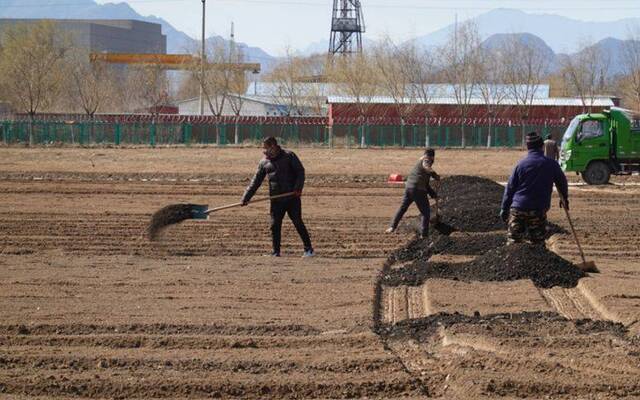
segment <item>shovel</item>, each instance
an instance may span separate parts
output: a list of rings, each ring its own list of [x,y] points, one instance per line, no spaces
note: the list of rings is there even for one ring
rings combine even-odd
[[[174,204],[164,207],[153,214],[151,221],[147,228],[148,236],[153,241],[163,229],[170,225],[176,224],[189,219],[207,219],[211,213],[223,210],[242,206],[243,202],[240,202],[209,209],[207,205],[189,204]],[[283,194],[255,199],[247,203],[248,204],[287,197],[295,195],[295,192],[289,192]]]
[[[432,224],[436,224],[440,222],[441,216],[440,218],[439,207],[439,197],[440,181],[435,181],[434,188],[435,193],[436,191],[435,205],[434,205],[430,219],[430,223]]]
[[[600,272],[596,265],[594,261],[586,261],[585,257],[576,232],[568,209],[563,205],[567,204],[566,200],[560,192],[559,195],[563,203],[562,207],[564,210],[572,232],[582,260],[581,264],[575,265],[584,272],[598,273]]]
[[[439,204],[439,192],[441,184],[441,181],[437,180],[434,185],[434,190],[436,193],[435,201],[429,223],[440,233],[447,236],[454,232],[455,228],[441,221],[440,209]]]

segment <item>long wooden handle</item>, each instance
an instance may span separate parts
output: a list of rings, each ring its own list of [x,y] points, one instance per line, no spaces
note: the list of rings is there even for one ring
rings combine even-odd
[[[248,204],[255,203],[282,198],[292,196],[297,192],[289,192],[282,194],[268,197],[264,197],[253,200],[247,203]],[[231,204],[210,209],[204,212],[209,215],[210,213],[226,209],[238,207],[242,206],[244,204],[241,202]]]
[[[578,248],[583,264],[586,264],[586,260],[576,232],[570,215],[569,211],[566,207],[567,202],[563,195],[559,192],[558,193],[559,195],[562,200],[562,201],[565,206],[562,207],[564,210],[572,232]]]

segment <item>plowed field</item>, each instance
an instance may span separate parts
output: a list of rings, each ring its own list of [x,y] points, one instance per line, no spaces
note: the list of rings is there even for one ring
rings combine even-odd
[[[388,173],[407,173],[420,152],[391,150],[296,150],[308,171],[302,210],[318,256],[301,260],[302,246],[289,220],[284,222],[283,258],[264,257],[270,250],[268,206],[264,203],[212,215],[208,221],[190,221],[167,229],[159,242],[149,243],[143,232],[152,212],[165,205],[180,202],[222,205],[238,201],[260,157],[259,149],[0,149],[0,398],[93,398],[377,398],[436,397],[447,398],[640,398],[640,188],[637,177],[620,179],[605,187],[571,186],[572,213],[588,258],[595,260],[602,272],[580,280],[576,287],[537,288],[531,281],[483,282],[431,279],[416,286],[380,286],[377,277],[383,268],[403,268],[403,263],[389,265],[388,254],[410,241],[415,208],[410,209],[401,235],[382,234],[401,199],[402,187],[385,184]],[[505,181],[521,151],[438,151],[436,167],[443,175],[464,174]],[[578,254],[570,235],[554,235],[548,245],[561,256],[578,262]],[[464,262],[483,252],[458,250],[433,256],[439,261]],[[548,219],[568,229],[555,199]]]

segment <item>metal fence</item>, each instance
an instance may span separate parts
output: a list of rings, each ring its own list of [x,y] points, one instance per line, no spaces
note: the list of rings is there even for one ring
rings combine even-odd
[[[380,147],[522,147],[524,133],[533,130],[544,134],[551,133],[557,138],[563,133],[565,127],[530,125],[515,126],[405,125],[361,125],[357,124],[328,126],[320,124],[236,124],[232,123],[202,124],[182,122],[75,122],[37,121],[32,123],[25,121],[0,121],[0,138],[8,145],[30,142],[35,145],[71,144],[76,145],[141,145],[154,146],[177,145],[248,145],[260,143],[265,136],[276,136],[287,146]]]

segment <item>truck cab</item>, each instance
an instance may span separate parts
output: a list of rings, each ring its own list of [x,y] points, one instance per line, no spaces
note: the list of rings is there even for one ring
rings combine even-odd
[[[622,175],[640,171],[640,120],[637,115],[630,111],[618,108],[614,108],[599,113],[578,115],[573,119],[563,135],[561,146],[560,161],[561,166],[564,171],[573,171],[581,175],[582,179],[588,184],[605,184],[609,182],[611,174]]]

